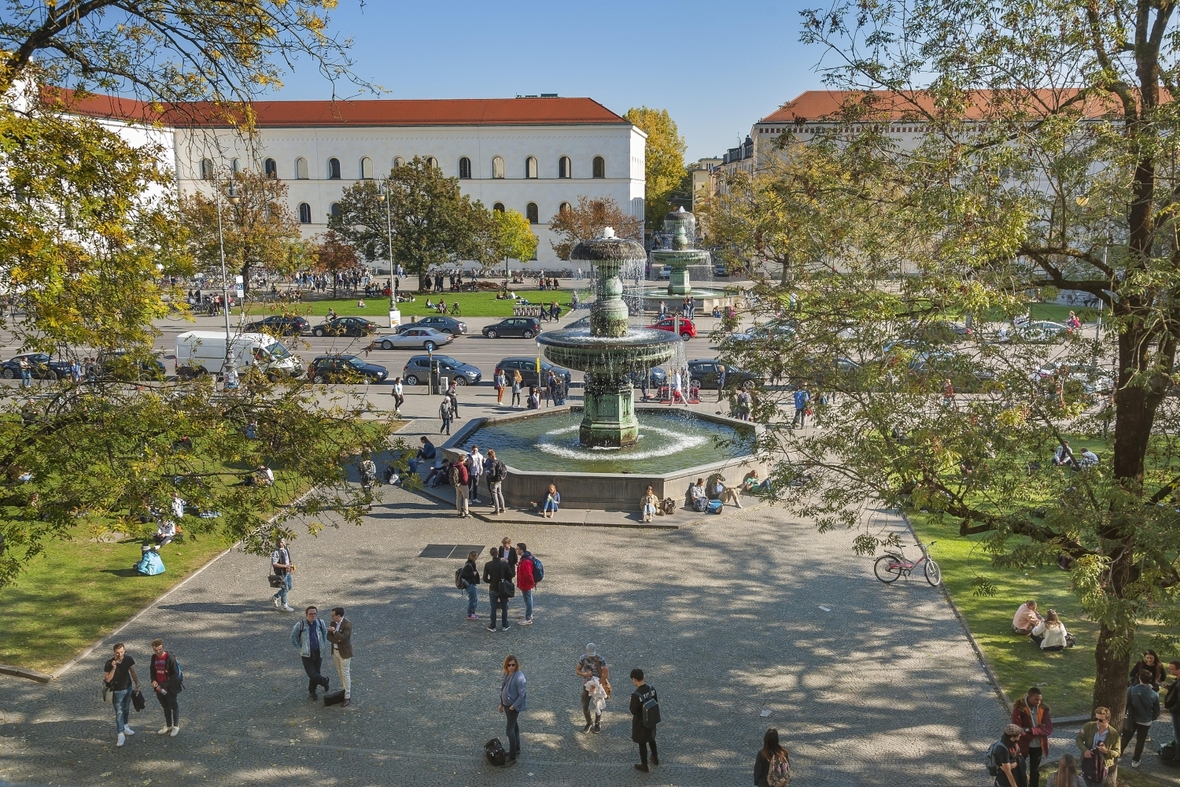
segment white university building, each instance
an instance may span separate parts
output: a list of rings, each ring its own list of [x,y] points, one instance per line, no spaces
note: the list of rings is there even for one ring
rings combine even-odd
[[[362,180],[383,178],[395,166],[416,156],[433,160],[445,176],[458,178],[463,193],[493,209],[515,209],[528,218],[540,240],[536,258],[541,268],[558,264],[547,222],[565,205],[576,205],[579,197],[612,198],[631,216],[644,218],[646,133],[592,99],[549,96],[500,99],[313,101],[272,101],[253,104],[258,135],[248,142],[227,124],[192,125],[189,117],[211,115],[199,107],[155,109],[148,103],[100,95],[81,98],[64,95],[67,112],[105,120],[134,144],[154,141],[170,151],[180,196],[213,192],[213,174],[251,169],[282,179],[288,185],[292,211],[302,225],[304,238],[324,231],[344,189]]]

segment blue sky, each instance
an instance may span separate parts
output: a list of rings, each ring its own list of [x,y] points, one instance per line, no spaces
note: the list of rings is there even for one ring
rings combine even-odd
[[[387,89],[389,98],[511,97],[519,94],[556,93],[563,96],[590,96],[619,114],[639,105],[668,109],[688,144],[687,161],[722,153],[747,134],[752,124],[804,90],[823,86],[814,68],[822,53],[799,45],[800,8],[825,5],[823,0],[734,3],[687,0],[677,3],[642,0],[479,2],[467,0],[403,3],[380,0],[342,0],[333,15],[332,31],[352,40],[356,74]],[[298,63],[277,97],[285,99],[322,99],[330,97],[330,86],[309,63]]]

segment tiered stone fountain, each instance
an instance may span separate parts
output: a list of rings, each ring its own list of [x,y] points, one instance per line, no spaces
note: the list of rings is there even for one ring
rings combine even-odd
[[[664,221],[664,229],[672,236],[671,249],[657,249],[652,252],[653,265],[669,265],[672,269],[667,290],[667,294],[683,297],[693,294],[690,274],[687,269],[691,265],[710,265],[711,256],[708,251],[691,248],[696,236],[696,223],[694,215],[681,207],[676,211],[668,213]]]

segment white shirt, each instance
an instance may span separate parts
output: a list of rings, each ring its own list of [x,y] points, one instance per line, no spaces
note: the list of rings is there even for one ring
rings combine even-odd
[[[474,451],[470,456],[470,474],[474,477],[481,476],[484,470],[485,458],[478,451]]]
[[[174,496],[171,501],[171,509],[174,516],[179,519],[183,518],[185,511],[186,502],[178,496]]]

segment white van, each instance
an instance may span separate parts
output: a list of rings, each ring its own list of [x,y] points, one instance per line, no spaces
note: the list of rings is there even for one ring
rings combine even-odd
[[[237,369],[256,368],[272,377],[301,375],[304,370],[298,358],[289,352],[285,346],[273,337],[263,333],[244,333],[230,337]],[[203,374],[221,374],[226,360],[226,337],[224,333],[211,331],[191,331],[178,335],[176,342],[175,366],[178,377],[190,377]]]

